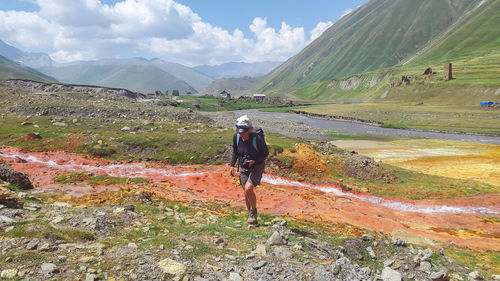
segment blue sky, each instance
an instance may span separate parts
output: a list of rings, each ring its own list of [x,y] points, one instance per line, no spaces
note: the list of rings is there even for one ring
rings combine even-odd
[[[288,0],[256,0],[250,1],[230,0],[71,0],[68,5],[68,0],[0,0],[0,39],[25,51],[40,51],[48,53],[54,59],[61,62],[116,57],[131,57],[138,56],[148,58],[156,57],[192,66],[202,64],[218,64],[231,61],[253,62],[271,60],[284,60],[294,55],[316,38],[343,15],[365,3],[368,0],[324,0],[310,1]]]

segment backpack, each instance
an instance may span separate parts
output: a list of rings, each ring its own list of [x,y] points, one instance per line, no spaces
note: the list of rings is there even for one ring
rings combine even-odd
[[[254,128],[253,132],[259,135],[264,141],[265,143],[264,133],[263,129],[260,127],[254,127]],[[259,152],[256,141],[257,138],[254,136],[252,140],[252,142],[254,149],[258,152]],[[240,136],[241,135],[237,134],[236,145],[238,146],[240,138]]]

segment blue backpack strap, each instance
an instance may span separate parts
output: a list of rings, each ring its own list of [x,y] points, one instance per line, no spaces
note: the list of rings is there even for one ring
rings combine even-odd
[[[253,138],[253,146],[257,152],[259,152],[256,141],[257,137],[255,135]]]
[[[241,135],[237,134],[236,139],[236,146],[240,145],[239,144],[240,136]]]

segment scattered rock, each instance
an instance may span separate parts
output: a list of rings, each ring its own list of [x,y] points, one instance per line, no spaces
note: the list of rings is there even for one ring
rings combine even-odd
[[[382,273],[381,277],[383,281],[400,281],[402,280],[402,276],[399,272],[392,269],[388,267],[385,267],[382,272]]]
[[[24,189],[33,189],[33,186],[31,182],[27,176],[23,173],[18,172],[6,166],[2,165],[0,165],[0,180],[5,181],[18,186],[19,188]]]
[[[387,184],[392,182],[397,179],[391,172],[385,169],[377,162],[372,158],[365,156],[357,154],[350,154],[346,159],[344,165],[344,170],[346,175],[352,177],[363,180],[384,180]]]
[[[162,260],[158,263],[158,267],[165,273],[177,276],[180,276],[184,274],[186,270],[186,268],[184,264],[178,262],[168,258]]]
[[[229,277],[229,281],[243,281],[243,279],[240,274],[239,274],[235,272],[230,272]]]
[[[430,272],[431,268],[432,268],[432,264],[431,263],[426,261],[422,261],[419,266],[419,270],[427,273]]]
[[[121,131],[129,131],[132,129],[130,127],[126,126],[125,126],[121,128]]]
[[[38,239],[33,239],[27,244],[26,249],[29,250],[34,250],[38,247],[39,241]]]
[[[256,248],[255,249],[252,253],[257,254],[255,255],[265,256],[267,254],[266,247],[265,245],[261,244],[257,244]]]
[[[123,207],[125,211],[129,211],[134,212],[135,210],[135,206],[133,205],[126,205]]]
[[[479,280],[483,280],[483,278],[478,271],[473,271],[469,273],[468,276],[474,279]]]
[[[430,279],[434,281],[445,281],[449,280],[447,271],[444,270],[440,270],[442,271],[432,273],[430,276]]]
[[[394,240],[393,238],[392,244],[396,246],[406,247],[407,245],[405,241],[399,238],[395,238]]]
[[[333,264],[332,268],[332,272],[334,275],[338,275],[341,271],[341,265],[340,265],[336,263],[334,264]]]
[[[366,241],[375,241],[375,238],[372,236],[368,234],[363,234],[362,237],[363,240]]]
[[[366,248],[367,251],[370,256],[370,257],[375,258],[376,258],[376,255],[372,247],[371,248],[370,246]]]
[[[66,123],[62,122],[56,122],[52,123],[52,125],[60,127],[66,127],[67,125]]]
[[[0,224],[6,224],[8,225],[16,222],[17,221],[13,219],[3,215],[0,215]]]
[[[276,245],[278,246],[283,245],[283,240],[280,233],[276,231],[272,234],[272,235],[267,241],[269,245],[274,246],[272,245]]]
[[[55,264],[51,263],[44,263],[41,265],[41,269],[40,271],[42,274],[49,275],[56,273],[60,272],[59,271],[58,267]]]
[[[70,204],[66,202],[54,202],[52,205],[56,207],[68,208],[71,207],[71,204]]]
[[[251,267],[256,270],[260,269],[266,265],[267,265],[267,262],[265,261],[260,261],[256,263]]]
[[[18,273],[18,270],[16,269],[6,269],[1,271],[0,276],[2,278],[11,279],[16,277]]]
[[[56,224],[60,223],[61,222],[66,218],[62,216],[56,216],[55,218],[51,220],[51,223]]]
[[[277,258],[282,259],[288,259],[292,257],[292,252],[286,248],[282,247],[276,247],[273,252],[273,253]]]

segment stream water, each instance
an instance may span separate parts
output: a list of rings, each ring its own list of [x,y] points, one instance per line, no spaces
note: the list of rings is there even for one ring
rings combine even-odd
[[[426,237],[436,241],[450,242],[477,249],[500,250],[500,224],[487,218],[500,215],[500,195],[493,194],[462,198],[416,201],[377,197],[372,195],[346,192],[336,185],[318,185],[305,182],[301,182],[266,174],[263,179],[263,184],[256,189],[259,211],[327,224],[336,223],[353,225],[366,229],[388,233],[405,233],[405,239]],[[154,163],[123,163],[80,155],[61,152],[22,152],[19,148],[7,147],[0,150],[0,157],[18,171],[26,173],[35,186],[34,192],[59,191],[69,195],[81,196],[119,188],[119,186],[89,186],[84,183],[57,184],[53,177],[70,172],[91,172],[96,175],[107,175],[117,177],[137,177],[148,178],[149,182],[138,186],[168,200],[185,201],[201,200],[206,202],[221,201],[237,206],[245,206],[243,193],[236,180],[228,175],[227,166],[171,166]]]
[[[142,178],[146,178],[153,181],[160,181],[180,177],[197,177],[203,175],[216,174],[220,173],[220,170],[211,168],[201,169],[197,171],[193,171],[193,167],[187,166],[172,166],[161,168],[148,168],[138,163],[124,164],[111,164],[107,165],[87,164],[79,163],[70,159],[62,161],[47,159],[33,155],[17,152],[10,152],[3,150],[0,158],[9,159],[15,159],[21,162],[39,164],[53,169],[62,170],[68,172],[80,172],[84,171],[116,177]],[[391,200],[369,195],[361,195],[343,191],[339,186],[331,184],[320,185],[304,182],[300,182],[269,174],[264,174],[262,181],[265,183],[278,186],[292,186],[310,189],[314,189],[340,197],[348,197],[367,202],[374,205],[380,205],[395,210],[405,212],[412,212],[434,214],[432,213],[465,214],[500,214],[500,207],[465,206],[429,205],[419,206],[419,205]]]
[[[251,120],[263,120],[265,121],[280,120],[304,124],[314,128],[322,129],[331,131],[347,133],[382,135],[391,136],[398,135],[406,137],[413,137],[460,141],[469,142],[500,145],[500,136],[477,135],[471,134],[450,133],[429,131],[383,128],[379,126],[361,123],[337,120],[326,120],[313,118],[303,115],[292,113],[266,112],[255,109],[234,111],[236,116],[248,114]],[[287,134],[277,127],[278,132]]]

